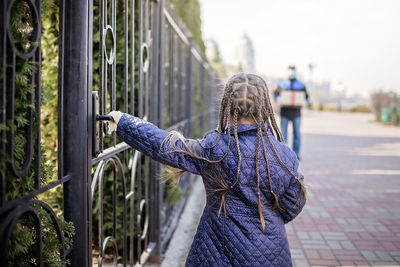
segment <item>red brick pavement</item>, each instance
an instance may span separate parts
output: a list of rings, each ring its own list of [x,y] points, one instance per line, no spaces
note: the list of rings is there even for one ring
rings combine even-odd
[[[400,176],[398,172],[400,168],[400,156],[388,156],[357,154],[357,151],[364,151],[370,147],[376,147],[391,143],[400,143],[400,138],[354,137],[320,134],[305,134],[303,140],[303,155],[300,167],[305,176],[306,182],[309,186],[309,199],[303,212],[292,222],[287,225],[288,237],[292,252],[294,266],[400,266]],[[381,175],[379,170],[395,170],[393,174],[382,171]]]

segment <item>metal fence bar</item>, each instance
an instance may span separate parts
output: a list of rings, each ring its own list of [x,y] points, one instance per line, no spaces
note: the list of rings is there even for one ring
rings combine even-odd
[[[152,75],[151,90],[152,99],[157,99],[156,103],[151,103],[151,114],[150,118],[158,127],[163,127],[163,111],[164,103],[163,99],[164,95],[162,90],[163,86],[163,60],[162,53],[163,37],[162,12],[164,4],[164,0],[160,0],[157,5],[153,7],[152,20],[153,27],[152,48],[152,67],[151,71]],[[150,186],[150,206],[153,207],[150,212],[151,219],[149,237],[150,242],[157,244],[151,260],[156,263],[160,263],[161,250],[160,241],[161,241],[160,234],[161,225],[160,214],[160,209],[162,201],[162,193],[160,184],[157,179],[150,179]],[[161,165],[153,160],[151,163],[151,177],[159,177],[161,172]]]
[[[192,128],[193,98],[193,94],[194,90],[193,85],[193,77],[192,73],[193,69],[193,63],[191,50],[192,46],[191,45],[192,41],[193,40],[189,39],[189,46],[186,48],[188,49],[187,56],[186,61],[187,59],[186,67],[187,73],[189,73],[190,74],[186,76],[186,87],[187,85],[186,98],[187,96],[186,103],[187,107],[186,111],[186,115],[189,120],[187,129],[186,133],[187,137],[192,135]]]
[[[6,18],[7,20],[6,11],[7,9],[5,0],[0,3],[0,77],[4,77],[4,71],[6,68],[6,61],[3,59],[6,55],[6,44],[5,46],[6,38]],[[6,83],[4,78],[0,80],[0,121],[1,125],[6,125]],[[0,161],[1,165],[0,166],[0,206],[3,206],[5,204],[6,192],[6,168],[5,170],[6,163],[3,157]],[[6,148],[6,143],[3,141],[6,140],[6,132],[4,129],[0,129],[0,150],[5,152]]]
[[[90,257],[89,253],[89,241],[88,234],[89,230],[87,222],[88,218],[88,176],[88,154],[92,154],[88,151],[87,129],[88,125],[87,119],[88,115],[88,98],[87,94],[88,90],[88,39],[89,33],[88,20],[89,6],[88,1],[73,0],[65,2],[64,18],[65,28],[63,29],[64,37],[64,45],[63,49],[69,53],[64,53],[63,64],[64,62],[63,82],[64,95],[63,126],[64,131],[59,138],[63,138],[64,150],[63,175],[70,174],[71,180],[64,185],[64,215],[66,220],[74,222],[75,232],[73,240],[73,248],[69,256],[69,259],[72,266],[88,266]]]

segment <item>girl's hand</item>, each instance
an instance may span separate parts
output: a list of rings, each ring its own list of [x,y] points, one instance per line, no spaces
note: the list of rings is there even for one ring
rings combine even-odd
[[[123,114],[122,112],[118,111],[111,111],[108,115],[112,117],[113,119],[113,120],[108,122],[110,131],[112,132],[117,130],[117,126],[119,121]]]

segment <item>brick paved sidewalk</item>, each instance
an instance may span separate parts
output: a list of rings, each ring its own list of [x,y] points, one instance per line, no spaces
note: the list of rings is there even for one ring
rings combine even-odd
[[[386,127],[368,122],[372,117],[367,115],[332,113],[305,112],[303,122],[303,141],[301,169],[309,186],[309,200],[303,212],[291,223],[286,226],[292,253],[294,266],[400,266],[400,128]]]

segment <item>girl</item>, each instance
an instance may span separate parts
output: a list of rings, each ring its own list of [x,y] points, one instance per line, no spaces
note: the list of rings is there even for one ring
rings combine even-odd
[[[303,185],[303,176],[297,171],[298,165],[296,154],[285,145],[280,131],[275,120],[266,83],[258,75],[239,73],[230,78],[226,84],[220,107],[217,128],[200,140],[186,139],[176,131],[169,133],[142,119],[116,111],[110,113],[114,120],[113,128],[117,127],[117,135],[128,144],[152,158],[170,166],[202,176],[207,195],[207,201],[185,265],[188,266],[292,266],[291,257],[284,225],[297,216],[305,204],[305,189]]]

